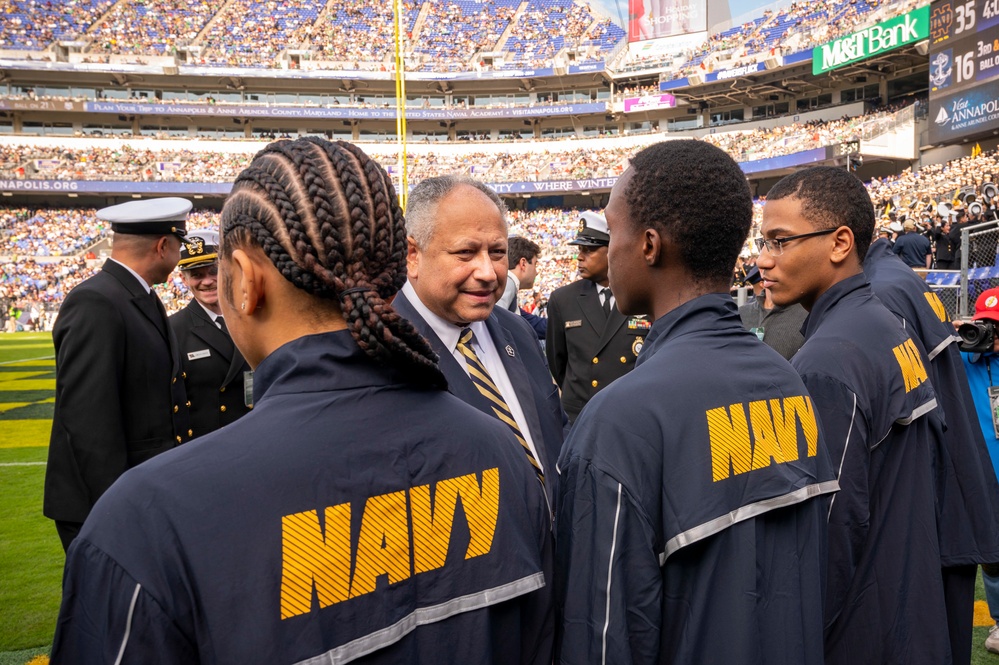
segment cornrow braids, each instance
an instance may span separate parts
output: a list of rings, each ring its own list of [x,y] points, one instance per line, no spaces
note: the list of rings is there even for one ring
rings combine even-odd
[[[319,298],[338,302],[349,331],[361,349],[379,363],[398,367],[412,382],[446,389],[446,381],[438,366],[435,352],[409,321],[399,316],[387,301],[406,281],[406,226],[393,185],[383,168],[354,145],[341,141],[333,143],[317,136],[269,144],[237,178],[221,215],[222,257],[229,258],[234,247],[257,244],[282,275],[296,287]]]

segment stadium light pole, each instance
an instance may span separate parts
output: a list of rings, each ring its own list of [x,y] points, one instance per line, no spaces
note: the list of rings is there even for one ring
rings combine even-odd
[[[402,27],[403,23],[403,9],[402,0],[394,0],[393,4],[395,41],[396,110],[397,114],[397,141],[399,152],[398,160],[400,167],[400,183],[398,189],[398,196],[400,206],[405,213],[408,196],[408,179],[406,145],[406,110],[405,87],[404,44]]]

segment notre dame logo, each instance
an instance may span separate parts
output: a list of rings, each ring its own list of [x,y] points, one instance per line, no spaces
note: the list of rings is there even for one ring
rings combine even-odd
[[[191,237],[185,244],[189,256],[199,256],[205,253],[205,244],[203,239],[196,237]]]
[[[932,44],[937,44],[948,39],[954,19],[953,9],[950,2],[944,2],[932,8],[930,20],[930,39]]]

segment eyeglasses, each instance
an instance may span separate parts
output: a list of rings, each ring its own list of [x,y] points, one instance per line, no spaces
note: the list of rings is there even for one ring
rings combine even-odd
[[[774,256],[779,256],[783,254],[784,248],[784,244],[790,241],[831,234],[836,231],[838,227],[836,227],[808,233],[784,237],[776,237],[771,239],[759,238],[753,240],[759,252],[763,251],[764,247]]]

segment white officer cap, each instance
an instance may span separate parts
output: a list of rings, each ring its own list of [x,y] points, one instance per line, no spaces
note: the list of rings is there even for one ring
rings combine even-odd
[[[191,201],[177,197],[169,197],[128,202],[97,210],[97,218],[111,223],[112,230],[116,233],[139,235],[156,235],[173,234],[185,241],[186,219],[192,207]]]
[[[594,247],[607,246],[609,243],[609,231],[605,217],[599,213],[592,211],[585,211],[580,214],[579,225],[576,238],[567,244]]]

